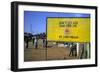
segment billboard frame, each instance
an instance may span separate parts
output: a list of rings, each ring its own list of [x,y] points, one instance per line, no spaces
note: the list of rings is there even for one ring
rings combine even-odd
[[[58,69],[74,68],[78,68],[89,67],[96,67],[98,64],[97,65],[98,61],[97,63],[98,58],[97,60],[97,53],[98,55],[97,50],[97,45],[98,47],[97,43],[98,45],[97,40],[98,40],[97,33],[98,33],[97,28],[97,15],[98,17],[97,12],[97,6],[91,6],[77,5],[62,4],[57,4],[43,3],[28,2],[24,2],[14,1],[15,2],[11,2],[11,71],[16,71],[14,72],[21,71],[28,71],[43,70]],[[94,58],[95,63],[94,64],[90,64],[78,65],[74,65],[66,66],[68,65],[62,66],[56,66],[52,65],[52,67],[36,67],[32,68],[34,67],[26,68],[19,68],[19,64],[18,66],[19,61],[18,54],[19,53],[18,50],[19,52],[18,47],[18,43],[19,39],[18,41],[19,34],[18,36],[19,31],[18,33],[19,28],[17,28],[21,26],[17,23],[19,22],[18,19],[19,15],[18,14],[18,10],[19,8],[17,7],[21,5],[25,6],[23,5],[30,6],[42,6],[46,7],[45,6],[54,8],[52,7],[70,8],[78,8],[85,9],[94,10],[95,12],[95,25],[94,23],[95,27],[95,60]]]

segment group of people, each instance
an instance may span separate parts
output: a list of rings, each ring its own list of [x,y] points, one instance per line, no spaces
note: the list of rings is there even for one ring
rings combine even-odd
[[[77,54],[77,44],[73,43],[72,43],[70,47],[70,51],[69,56],[75,56],[76,58]]]
[[[32,42],[35,49],[39,48],[38,47],[38,42],[39,38],[37,37],[32,37]],[[45,38],[41,38],[43,47],[46,47],[46,39]],[[28,48],[29,43],[29,39],[27,37],[26,42],[26,48]]]
[[[74,57],[77,57],[77,44],[76,43],[70,43],[69,48],[70,48],[70,53],[69,53],[69,56],[74,56]],[[87,48],[86,47],[84,47],[84,44],[82,44],[80,45],[81,46],[80,49],[81,49],[79,58],[81,59],[84,58],[84,57],[87,58]],[[86,51],[85,51],[85,48],[86,48]],[[85,45],[87,45],[85,44]]]
[[[77,44],[75,43],[65,43],[63,44],[67,45],[70,50],[69,56],[75,56],[76,58],[77,54]]]

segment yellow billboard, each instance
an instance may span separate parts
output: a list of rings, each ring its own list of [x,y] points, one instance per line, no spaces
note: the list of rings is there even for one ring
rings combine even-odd
[[[47,41],[57,41],[72,42],[90,42],[90,18],[47,18]]]

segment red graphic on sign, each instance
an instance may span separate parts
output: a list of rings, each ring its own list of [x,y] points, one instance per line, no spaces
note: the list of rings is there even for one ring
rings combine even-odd
[[[70,32],[68,28],[67,27],[64,31],[64,35],[70,34],[68,33]]]

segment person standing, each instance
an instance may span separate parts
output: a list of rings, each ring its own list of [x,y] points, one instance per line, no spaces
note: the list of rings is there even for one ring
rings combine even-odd
[[[77,47],[76,43],[72,43],[72,46],[70,48],[70,52],[69,56],[71,56],[71,55],[76,57],[77,55],[77,49],[76,51]]]
[[[34,44],[34,48],[37,49],[38,47],[38,39],[39,38],[35,37]]]
[[[47,39],[43,38],[43,47],[46,47],[46,40]]]
[[[34,37],[32,38],[33,44],[34,46],[34,42],[35,38]]]
[[[28,48],[28,44],[29,40],[28,42],[28,36],[26,39],[26,48]]]

